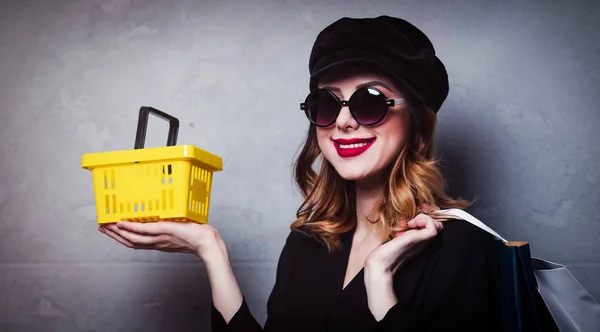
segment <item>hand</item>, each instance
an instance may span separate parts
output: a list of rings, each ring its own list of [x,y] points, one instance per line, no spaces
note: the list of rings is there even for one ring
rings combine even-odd
[[[394,290],[393,279],[393,275],[397,269],[412,257],[419,253],[424,247],[427,242],[438,234],[443,227],[442,223],[433,219],[425,214],[419,214],[415,218],[408,222],[408,230],[396,232],[393,239],[379,246],[369,254],[365,262],[364,274],[364,278],[367,294],[368,306],[375,319],[379,321],[384,318],[389,309],[395,305],[398,301]],[[427,213],[440,208],[435,207],[433,210],[427,205],[423,205],[422,210]]]
[[[218,249],[226,254],[226,249],[225,245],[216,229],[210,225],[187,222],[180,222],[164,221],[143,223],[122,221],[115,224],[108,224],[102,225],[97,229],[122,244],[130,248],[156,250],[168,252],[176,252],[196,254],[204,259],[208,253]]]
[[[396,232],[393,239],[379,246],[373,251],[368,256],[365,263],[365,268],[373,272],[384,274],[393,274],[396,270],[412,257],[418,254],[424,248],[428,241],[435,237],[443,229],[443,222],[436,220],[425,214],[421,213],[407,223],[409,230]],[[436,207],[432,208],[424,203],[422,209],[425,213],[440,209]]]

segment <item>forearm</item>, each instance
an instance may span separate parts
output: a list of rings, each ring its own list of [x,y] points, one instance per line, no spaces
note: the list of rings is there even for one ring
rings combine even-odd
[[[221,314],[227,323],[231,320],[242,304],[243,298],[242,294],[232,268],[226,251],[220,250],[213,250],[215,251],[202,257],[206,267],[209,281],[211,286],[213,302],[215,307]]]
[[[398,301],[394,291],[393,282],[393,274],[390,272],[384,272],[383,269],[377,269],[369,266],[365,266],[364,276],[368,302],[368,306],[372,314],[377,321],[379,321],[384,318],[386,314]]]

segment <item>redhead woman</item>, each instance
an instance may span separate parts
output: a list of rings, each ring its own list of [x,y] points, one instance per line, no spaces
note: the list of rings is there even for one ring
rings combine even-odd
[[[304,198],[280,256],[274,285],[267,304],[268,317],[264,327],[260,326],[250,312],[229,262],[227,248],[216,229],[210,225],[172,222],[139,223],[123,222],[101,227],[101,231],[127,247],[191,253],[200,257],[205,263],[212,291],[212,331],[488,331],[497,329],[496,259],[494,238],[467,222],[445,220],[435,210],[467,207],[466,201],[449,197],[445,191],[445,183],[434,157],[434,139],[437,114],[448,94],[448,76],[428,37],[411,23],[398,18],[381,16],[376,18],[343,18],[326,27],[317,37],[309,59],[310,85],[308,96],[299,106],[308,118],[308,131],[304,146],[295,163],[295,178]]]

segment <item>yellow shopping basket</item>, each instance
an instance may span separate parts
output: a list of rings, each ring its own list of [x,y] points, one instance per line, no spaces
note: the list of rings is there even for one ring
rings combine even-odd
[[[186,221],[207,223],[213,172],[223,170],[222,158],[191,145],[176,146],[179,123],[177,118],[151,107],[143,107],[140,109],[134,150],[129,150],[87,154],[82,155],[82,168],[91,170],[94,186],[98,224],[112,223],[122,220],[143,222],[163,220]],[[151,148],[144,148],[148,117],[150,113],[170,122],[167,147]]]

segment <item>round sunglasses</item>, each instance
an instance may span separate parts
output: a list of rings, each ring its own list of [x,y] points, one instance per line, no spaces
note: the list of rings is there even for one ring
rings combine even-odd
[[[305,102],[300,104],[300,107],[305,113],[310,122],[319,127],[327,127],[333,124],[336,120],[343,106],[348,106],[351,116],[360,124],[366,126],[376,125],[384,119],[387,113],[388,108],[396,105],[405,104],[404,98],[396,99],[389,99],[379,90],[373,87],[363,87],[356,90],[348,100],[340,100],[332,91],[325,89],[312,90],[306,98]]]

